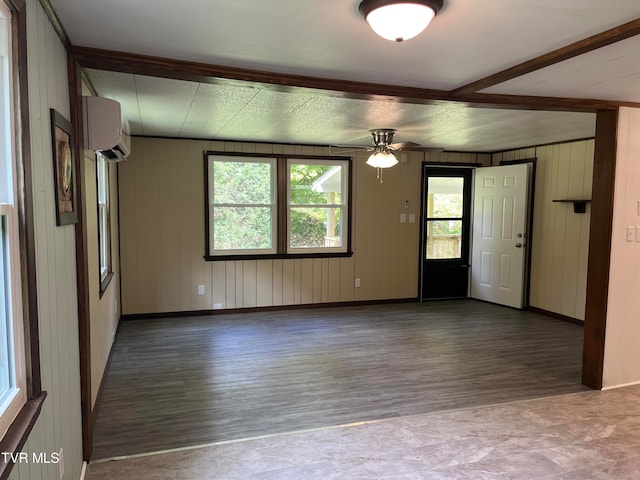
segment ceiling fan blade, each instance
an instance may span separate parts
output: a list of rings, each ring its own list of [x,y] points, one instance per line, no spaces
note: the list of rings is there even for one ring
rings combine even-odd
[[[395,150],[406,150],[421,147],[421,145],[417,143],[413,142],[397,142],[399,143],[394,143],[389,145],[388,148]]]
[[[443,151],[443,148],[435,147],[425,147],[418,144],[414,142],[399,142],[401,143],[396,143],[389,145],[390,149],[398,151],[415,151],[424,152],[439,153]]]
[[[372,151],[373,147],[369,146],[355,145],[329,145],[329,155],[340,155],[352,153],[362,151]]]

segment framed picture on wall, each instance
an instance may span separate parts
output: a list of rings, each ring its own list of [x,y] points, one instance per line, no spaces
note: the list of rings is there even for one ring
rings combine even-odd
[[[72,149],[73,139],[72,126],[70,122],[54,109],[50,109],[52,137],[52,149],[53,157],[55,204],[56,212],[56,221],[57,225],[65,225],[77,223],[77,211],[74,158]]]

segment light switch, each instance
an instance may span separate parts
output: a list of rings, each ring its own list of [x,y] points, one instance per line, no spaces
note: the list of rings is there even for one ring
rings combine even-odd
[[[401,213],[400,216],[400,223],[407,223],[407,214],[403,213]]]
[[[412,224],[416,222],[416,215],[414,214],[409,214],[409,223],[413,223]]]
[[[626,233],[626,241],[629,242],[633,242],[635,238],[635,227],[631,226],[627,226]]]

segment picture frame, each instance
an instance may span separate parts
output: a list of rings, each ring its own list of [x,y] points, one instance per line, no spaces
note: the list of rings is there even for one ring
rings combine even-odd
[[[73,125],[54,109],[50,109],[54,181],[56,220],[58,226],[73,224],[77,223],[77,205],[76,192],[75,161],[73,153]]]

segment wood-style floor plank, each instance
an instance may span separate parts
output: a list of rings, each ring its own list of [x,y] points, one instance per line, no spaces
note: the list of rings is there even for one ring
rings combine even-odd
[[[360,307],[346,307],[123,322],[119,333],[99,409],[94,436],[94,458],[105,458],[319,427],[497,403],[585,390],[580,383],[583,327],[537,315],[470,300]]]

